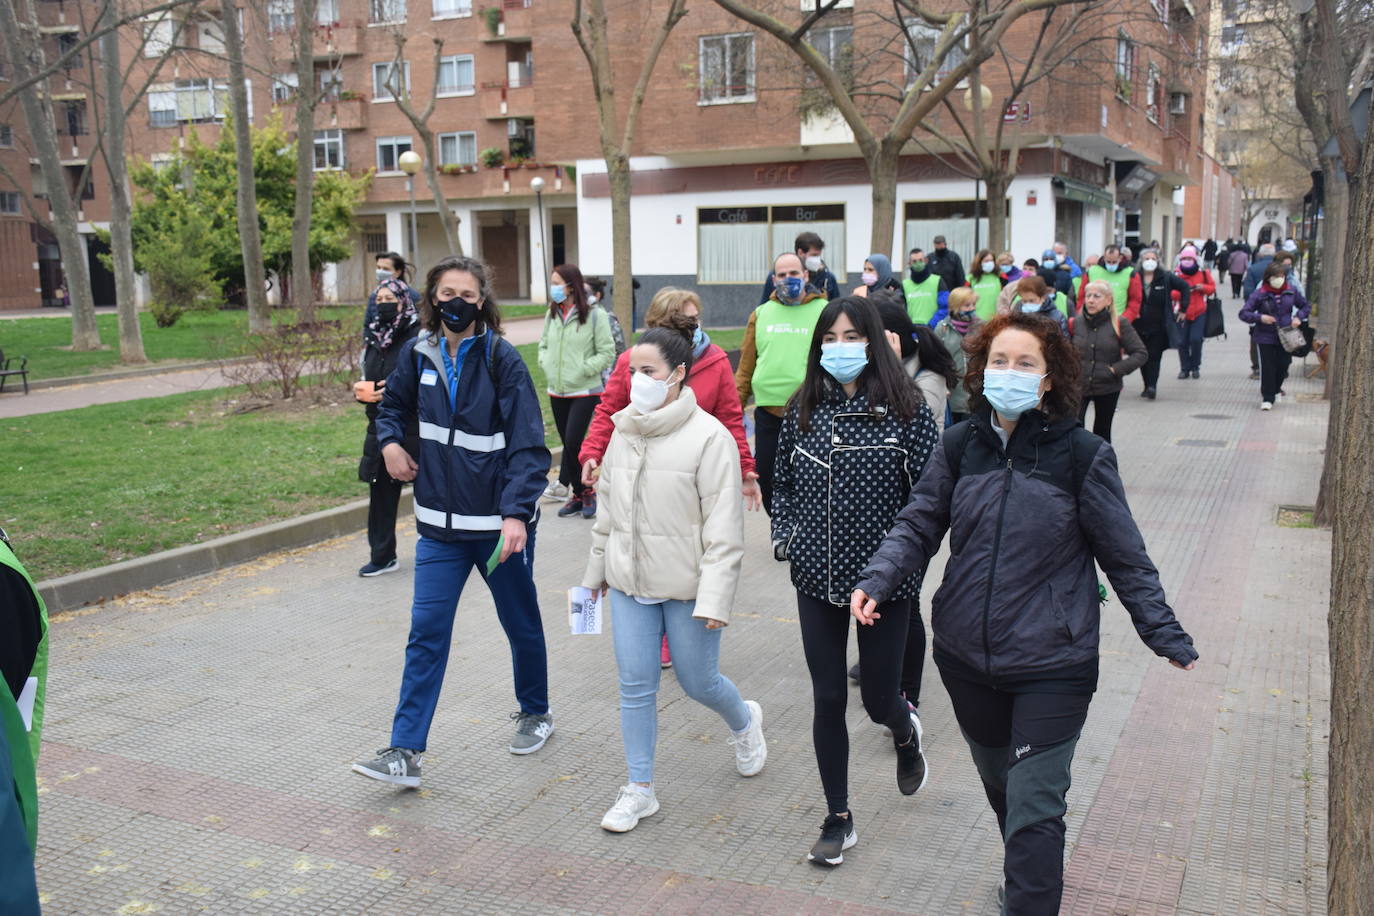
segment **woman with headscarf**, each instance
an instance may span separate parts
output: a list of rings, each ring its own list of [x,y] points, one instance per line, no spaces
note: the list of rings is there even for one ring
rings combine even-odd
[[[374,293],[375,309],[368,314],[364,327],[364,350],[361,361],[362,379],[353,384],[354,398],[363,404],[368,421],[358,478],[371,486],[368,518],[368,536],[371,558],[359,571],[361,577],[374,577],[397,570],[395,526],[402,484],[389,475],[382,459],[375,423],[387,378],[393,369],[403,344],[415,337],[420,328],[411,288],[401,280],[387,279],[381,282]],[[418,421],[412,417],[403,446],[413,457],[418,456]]]
[[[861,276],[862,285],[854,289],[852,294],[864,297],[868,297],[875,292],[886,289],[892,289],[902,293],[900,283],[893,277],[890,259],[885,255],[874,253],[865,260]]]

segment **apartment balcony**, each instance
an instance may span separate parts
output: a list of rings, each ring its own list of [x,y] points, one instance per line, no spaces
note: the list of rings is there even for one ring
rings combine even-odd
[[[355,56],[362,53],[364,27],[360,21],[342,21],[324,25],[317,25],[315,32],[313,46],[313,56],[315,60],[326,60],[349,56]]]
[[[575,181],[556,166],[526,163],[492,168],[471,165],[461,172],[440,172],[440,183],[446,197],[451,201],[498,198],[533,198],[534,194],[530,187],[531,180],[538,176],[545,180],[545,194],[570,193],[575,192]],[[377,202],[400,202],[406,200],[405,182],[403,176],[387,175],[375,179],[369,192],[369,200]],[[427,193],[427,187],[417,178],[417,197]]]
[[[1197,165],[1197,148],[1188,135],[1175,128],[1167,132],[1161,146],[1161,163],[1160,167],[1161,179],[1176,185],[1194,185],[1199,183],[1200,171]]]
[[[496,120],[513,118],[530,119],[535,115],[535,100],[531,77],[523,77],[517,82],[509,81],[483,84],[480,100],[480,109],[483,119]]]
[[[314,115],[314,125],[317,130],[337,129],[346,130],[367,130],[369,106],[366,99],[356,96],[347,98],[323,99],[316,104]],[[296,106],[294,101],[279,105],[284,122],[289,129],[294,129],[296,114]]]
[[[500,0],[500,18],[494,31],[488,28],[481,37],[485,43],[530,43],[533,38],[532,6],[533,0]]]

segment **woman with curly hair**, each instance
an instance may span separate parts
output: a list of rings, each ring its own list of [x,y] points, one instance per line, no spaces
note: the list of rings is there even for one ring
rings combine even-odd
[[[950,530],[951,554],[932,604],[933,657],[1002,832],[1006,914],[1057,914],[1061,900],[1066,801],[1073,753],[1098,680],[1100,604],[1096,565],[1104,571],[1146,645],[1179,669],[1192,669],[1198,654],[1170,607],[1125,498],[1112,446],[1078,425],[1080,359],[1056,325],[1032,314],[997,315],[970,344],[966,385],[970,391],[973,417],[946,430],[910,498],[861,575],[851,597],[851,612],[863,630],[877,624],[885,603],[929,562]]]

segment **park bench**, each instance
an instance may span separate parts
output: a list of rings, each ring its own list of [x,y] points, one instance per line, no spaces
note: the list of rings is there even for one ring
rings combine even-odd
[[[25,394],[29,394],[29,387],[27,379],[28,372],[27,365],[28,360],[26,356],[6,358],[0,349],[0,393],[3,393],[6,380],[11,376],[19,376],[23,384]],[[18,363],[17,367],[13,364]]]

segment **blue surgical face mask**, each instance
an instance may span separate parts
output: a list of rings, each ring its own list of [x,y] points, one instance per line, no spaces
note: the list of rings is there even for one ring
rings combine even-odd
[[[694,329],[693,336],[693,344],[694,350],[700,348],[706,341],[706,335],[699,325]]]
[[[1039,389],[1044,376],[1010,369],[985,369],[983,376],[983,395],[1000,416],[1009,420],[1017,420],[1024,412],[1037,406],[1042,398]]]
[[[1106,270],[1110,272],[1114,272],[1118,271],[1121,265],[1120,263],[1106,263],[1104,262],[1103,266]]]
[[[839,383],[844,384],[851,382],[857,378],[868,364],[867,343],[863,341],[838,341],[822,344],[821,351],[820,366]]]
[[[804,280],[800,277],[790,276],[784,278],[780,284],[775,284],[780,291],[780,297],[790,301],[795,301],[800,299],[804,288]]]
[[[550,297],[553,303],[558,304],[562,304],[567,298],[567,293],[566,286],[561,284],[550,286]]]
[[[1020,304],[1021,311],[1028,314],[1040,312],[1044,303],[1023,302]]]

